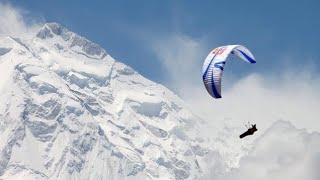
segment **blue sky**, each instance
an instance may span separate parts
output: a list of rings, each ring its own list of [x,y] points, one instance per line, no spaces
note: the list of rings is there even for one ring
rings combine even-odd
[[[315,0],[297,1],[293,0],[245,1],[230,0],[226,1],[180,1],[166,0],[162,1],[148,0],[127,1],[123,0],[114,1],[98,0],[94,1],[80,0],[74,0],[66,1],[62,0],[48,1],[35,0],[29,1],[11,0],[10,4],[28,11],[27,19],[41,19],[47,22],[57,22],[98,44],[105,48],[113,57],[129,65],[148,78],[164,84],[171,77],[166,76],[166,70],[160,58],[151,47],[160,40],[165,44],[170,43],[170,39],[180,35],[200,44],[201,50],[194,58],[198,57],[195,69],[200,72],[203,60],[209,51],[218,45],[233,44],[242,44],[252,51],[258,62],[254,67],[248,67],[244,62],[233,61],[228,64],[230,70],[225,72],[235,75],[241,75],[253,72],[258,72],[263,74],[278,73],[284,68],[298,68],[302,66],[312,66],[316,72],[320,69],[318,45],[320,41],[320,13],[318,9],[320,2]]]

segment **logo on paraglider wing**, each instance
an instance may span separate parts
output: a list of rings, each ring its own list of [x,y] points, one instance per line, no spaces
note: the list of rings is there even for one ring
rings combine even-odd
[[[212,54],[216,54],[219,50],[219,48],[214,48],[216,49],[212,50]]]
[[[222,47],[224,48],[221,48],[217,55],[222,55],[226,49],[226,47]]]
[[[218,55],[222,55],[227,48],[228,47],[223,47],[219,48],[215,48],[214,51],[213,49],[211,53],[214,54]]]

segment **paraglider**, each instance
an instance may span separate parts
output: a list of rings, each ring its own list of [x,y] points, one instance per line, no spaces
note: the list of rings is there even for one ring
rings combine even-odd
[[[256,132],[258,129],[256,128],[256,124],[252,125],[251,125],[250,129],[248,126],[247,128],[249,129],[238,137],[243,138],[249,135],[253,135],[255,131]],[[249,125],[250,127],[250,124]]]
[[[230,53],[251,64],[256,63],[256,61],[254,57],[250,51],[245,47],[241,45],[226,45],[228,46],[224,46],[218,47],[211,51],[206,58],[203,65],[203,81],[206,88],[208,92],[212,97],[217,99],[222,97],[221,96],[221,85],[222,73],[227,60],[230,55]]]

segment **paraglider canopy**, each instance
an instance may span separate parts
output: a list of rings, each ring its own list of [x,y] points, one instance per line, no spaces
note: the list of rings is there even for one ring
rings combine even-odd
[[[222,73],[224,69],[225,64],[230,54],[232,54],[241,59],[251,64],[256,63],[256,61],[254,57],[250,51],[245,47],[241,45],[226,45],[228,46],[224,46],[218,47],[211,51],[206,58],[203,65],[203,81],[206,88],[208,92],[212,97],[217,98],[221,98],[221,85]]]

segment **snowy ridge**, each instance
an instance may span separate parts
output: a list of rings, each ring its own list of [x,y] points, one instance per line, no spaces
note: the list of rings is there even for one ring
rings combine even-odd
[[[65,41],[67,45],[67,47],[63,46],[60,45],[62,44],[54,44],[57,49],[62,50],[65,48],[69,48],[74,51],[81,54],[88,56],[90,58],[102,59],[107,55],[106,51],[97,45],[97,44],[93,43],[86,39],[76,34],[61,26],[60,24],[56,23],[48,23],[40,29],[36,36],[37,37],[43,40],[54,39],[58,36],[59,37]]]
[[[146,79],[129,67],[115,60],[97,45],[55,23],[49,23],[42,27],[36,37],[29,41],[9,37],[0,41],[0,71],[2,77],[0,81],[0,100],[3,104],[0,109],[0,178],[9,179],[200,179],[208,170],[206,162],[207,154],[213,150],[212,145],[206,140],[198,137],[203,127],[201,120],[188,111],[180,98],[163,86]]]

